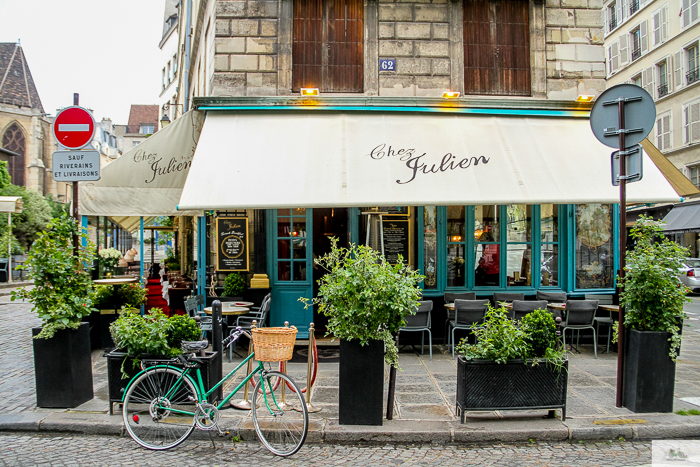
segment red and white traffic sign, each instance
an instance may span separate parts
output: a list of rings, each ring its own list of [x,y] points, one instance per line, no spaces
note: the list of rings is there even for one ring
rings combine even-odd
[[[92,140],[96,129],[96,125],[91,113],[87,110],[78,106],[71,106],[60,111],[55,118],[53,126],[53,133],[59,144],[69,149],[80,149],[89,144]]]

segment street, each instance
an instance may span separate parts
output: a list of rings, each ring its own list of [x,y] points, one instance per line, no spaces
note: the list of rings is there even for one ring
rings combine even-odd
[[[546,443],[540,442],[524,445],[500,445],[466,446],[444,445],[402,446],[398,445],[370,446],[307,444],[292,458],[281,458],[271,455],[257,440],[236,443],[215,439],[217,449],[213,450],[211,442],[188,440],[182,445],[166,452],[149,451],[139,447],[129,437],[119,437],[0,433],[0,466],[15,466],[138,465],[161,466],[196,465],[200,467],[211,466],[274,463],[280,465],[311,466],[337,465],[354,466],[426,466],[430,465],[445,466],[483,465],[494,466],[629,466],[650,465],[651,442],[615,440],[599,442]]]

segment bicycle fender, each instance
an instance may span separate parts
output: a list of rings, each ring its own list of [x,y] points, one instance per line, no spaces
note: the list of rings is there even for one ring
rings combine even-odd
[[[126,386],[124,390],[121,399],[122,404],[126,394],[131,386],[137,378],[148,371],[146,370],[141,370],[132,378]],[[180,368],[169,365],[154,365],[156,366],[149,367],[149,369],[156,368],[167,368],[182,372]],[[189,374],[185,375],[184,374],[184,378],[189,380],[193,385],[196,389],[198,386],[193,379]]]

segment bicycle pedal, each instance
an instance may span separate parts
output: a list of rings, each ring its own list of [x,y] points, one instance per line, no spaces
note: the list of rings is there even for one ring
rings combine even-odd
[[[219,431],[219,436],[221,437],[225,437],[230,435],[230,432],[228,431],[224,431],[226,432]]]

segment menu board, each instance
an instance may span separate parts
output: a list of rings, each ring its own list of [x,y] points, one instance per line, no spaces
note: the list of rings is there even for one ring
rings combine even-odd
[[[217,271],[249,271],[248,225],[248,218],[244,217],[220,217],[216,219],[217,241]]]
[[[398,263],[398,255],[402,255],[404,263],[409,263],[410,246],[409,239],[409,230],[410,224],[409,220],[383,219],[384,256],[390,264],[394,264]]]

